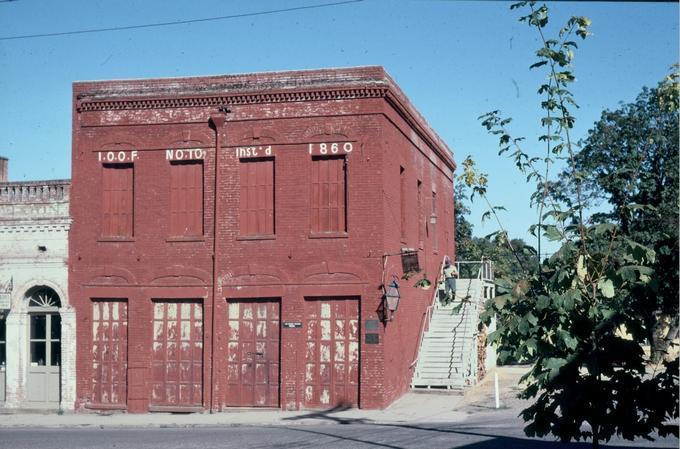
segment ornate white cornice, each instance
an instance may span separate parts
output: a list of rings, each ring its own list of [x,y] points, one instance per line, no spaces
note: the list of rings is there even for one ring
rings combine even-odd
[[[68,232],[70,228],[70,223],[61,223],[51,224],[47,223],[43,224],[6,224],[0,223],[0,234],[21,233],[50,232]]]

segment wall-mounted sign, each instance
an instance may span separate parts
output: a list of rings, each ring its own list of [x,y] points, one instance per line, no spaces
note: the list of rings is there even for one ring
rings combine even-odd
[[[296,321],[289,321],[287,322],[283,322],[282,325],[285,328],[292,329],[301,328],[302,326],[302,322]]]
[[[11,294],[9,293],[0,293],[0,310],[6,309],[10,309],[11,303]]]
[[[237,158],[248,158],[269,157],[274,156],[275,152],[274,148],[270,145],[266,146],[258,146],[236,147],[235,150],[235,154]]]
[[[139,158],[138,151],[134,150],[128,151],[105,151],[97,152],[98,156],[98,161],[106,163],[128,163],[133,162]]]
[[[365,323],[365,329],[368,330],[377,330],[379,329],[380,321],[378,320],[366,320]]]
[[[206,152],[201,149],[167,149],[165,153],[166,156],[166,160],[172,161],[193,160],[200,160],[204,159]]]
[[[333,142],[329,143],[308,143],[308,151],[310,155],[335,155],[348,154],[353,151],[353,142]]]
[[[366,333],[365,336],[365,344],[379,344],[379,334],[373,333]]]

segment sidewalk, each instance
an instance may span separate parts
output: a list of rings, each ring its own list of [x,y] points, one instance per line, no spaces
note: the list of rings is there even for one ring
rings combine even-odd
[[[96,427],[100,428],[133,427],[139,428],[194,427],[275,425],[336,424],[355,424],[452,423],[465,421],[477,406],[488,410],[494,407],[493,384],[494,373],[490,372],[483,382],[469,390],[464,396],[440,390],[426,390],[410,391],[385,410],[340,409],[320,410],[286,411],[267,409],[232,409],[214,414],[206,413],[179,414],[165,413],[131,414],[115,412],[91,413],[67,413],[60,415],[53,413],[12,413],[0,413],[0,427]],[[511,401],[516,392],[516,381],[527,369],[497,367],[502,387],[502,403]]]

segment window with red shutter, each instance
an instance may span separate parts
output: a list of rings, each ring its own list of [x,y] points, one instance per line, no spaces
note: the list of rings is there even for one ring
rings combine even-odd
[[[432,200],[430,221],[432,229],[432,239],[433,251],[437,252],[438,250],[437,219],[438,221],[437,212],[437,194],[433,190],[432,195]]]
[[[171,173],[170,180],[171,187],[170,196],[170,235],[179,237],[203,235],[203,204],[204,200],[203,181],[203,161],[177,161],[171,163],[170,169]]]
[[[418,231],[419,247],[423,249],[425,237],[425,222],[426,218],[424,215],[423,206],[423,202],[422,181],[418,179],[417,184],[417,199],[418,221]]]
[[[400,214],[401,240],[405,243],[407,239],[407,226],[406,203],[406,179],[405,168],[400,166]]]
[[[343,233],[347,231],[346,207],[346,165],[344,156],[337,157],[313,157],[312,162],[311,193],[311,233]]]
[[[103,183],[102,190],[102,234],[104,237],[129,238],[133,236],[134,214],[134,169],[133,164],[118,164],[114,165],[104,165],[102,179]]]
[[[240,163],[240,189],[239,206],[240,216],[239,223],[241,236],[269,236],[275,234],[274,193],[274,159],[252,159],[248,160],[242,159]]]

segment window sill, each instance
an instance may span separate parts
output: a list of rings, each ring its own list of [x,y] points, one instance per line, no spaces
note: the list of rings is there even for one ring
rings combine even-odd
[[[166,242],[204,242],[205,238],[202,236],[175,236],[171,237],[167,237]]]
[[[96,241],[101,242],[135,242],[135,238],[133,237],[101,237]]]
[[[249,235],[237,236],[234,240],[241,241],[247,241],[268,240],[275,240],[276,236],[273,234],[269,235]]]
[[[346,232],[330,232],[328,233],[311,233],[309,236],[310,239],[325,239],[344,238],[348,238],[348,233]]]

